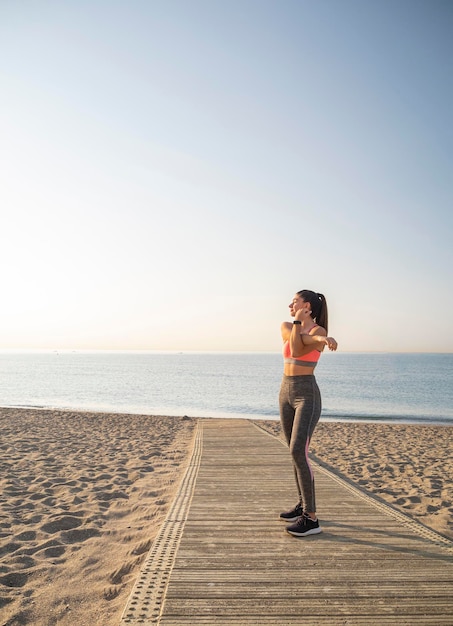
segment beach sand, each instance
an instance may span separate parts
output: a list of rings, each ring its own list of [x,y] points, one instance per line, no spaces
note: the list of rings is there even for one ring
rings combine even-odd
[[[21,409],[0,409],[1,440],[0,445],[0,626],[116,626],[141,565],[168,511],[185,470],[193,444],[196,420],[192,418],[105,414]],[[433,529],[453,538],[451,427],[320,422],[313,439],[312,451],[321,462]],[[258,420],[257,424],[280,436],[279,422]]]
[[[195,420],[169,417],[0,409],[1,442],[0,449],[0,626],[20,626],[113,626],[118,623],[140,567],[157,533],[174,498],[193,444]]]

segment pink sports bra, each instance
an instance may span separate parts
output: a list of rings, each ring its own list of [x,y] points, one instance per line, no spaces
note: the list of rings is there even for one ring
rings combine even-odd
[[[284,363],[306,366],[311,367],[316,367],[317,363],[319,360],[321,352],[315,349],[303,356],[299,357],[292,357],[290,347],[289,341],[285,341],[283,345],[283,351]],[[315,328],[316,326],[312,327]]]

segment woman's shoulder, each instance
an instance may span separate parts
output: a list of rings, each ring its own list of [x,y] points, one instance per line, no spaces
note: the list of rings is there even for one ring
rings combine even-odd
[[[322,326],[318,325],[312,327],[309,332],[308,334],[312,335],[316,335],[327,336],[327,331]]]

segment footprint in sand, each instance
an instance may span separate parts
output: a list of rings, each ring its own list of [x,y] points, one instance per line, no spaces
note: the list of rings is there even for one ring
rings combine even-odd
[[[42,504],[46,505],[45,506],[53,508],[57,503],[57,499],[56,498],[52,496],[49,496],[42,500]]]
[[[103,591],[103,596],[105,600],[109,601],[115,599],[119,594],[121,590],[121,586],[115,586],[107,588]]]
[[[62,532],[61,535],[62,540],[69,544],[79,543],[96,536],[100,536],[101,532],[95,528],[85,528],[83,529],[76,529]]]
[[[26,584],[29,575],[26,573],[12,572],[0,577],[0,583],[8,587],[22,587]]]
[[[112,573],[109,577],[111,582],[115,585],[117,585],[121,583],[124,576],[130,573],[133,568],[137,562],[137,560],[133,560],[125,563],[119,568]]]
[[[37,554],[41,552],[45,553],[45,550],[49,548],[62,546],[61,542],[56,539],[52,539],[46,541],[43,543],[33,547],[27,548],[22,548],[21,555],[33,555]]]
[[[44,557],[50,559],[56,558],[61,556],[65,553],[66,549],[64,546],[53,546],[55,547],[46,548],[43,552]]]
[[[395,502],[395,504],[401,506],[405,508],[413,508],[414,505],[417,504],[421,503],[421,498],[418,496],[411,496],[409,497],[402,497],[398,498]]]
[[[129,499],[129,497],[125,492],[116,490],[118,491],[99,491],[96,495],[98,500],[102,502],[108,501],[116,499]]]
[[[7,555],[5,554],[13,553],[17,550],[22,547],[22,544],[13,542],[10,542],[0,547],[0,556]]]
[[[23,519],[23,524],[37,524],[42,520],[43,516],[42,514],[33,514],[31,517]]]
[[[64,515],[53,520],[41,526],[41,530],[49,534],[53,534],[57,532],[62,531],[73,529],[81,526],[82,522],[79,518],[71,515]]]
[[[112,475],[108,473],[103,473],[99,475],[98,475],[95,480],[97,481],[104,480],[110,480],[112,479]]]
[[[24,541],[24,542],[28,541],[32,541],[36,539],[36,532],[34,531],[24,531],[16,536],[15,539],[19,541]]]
[[[140,555],[144,553],[145,552],[149,551],[150,547],[151,547],[152,541],[148,540],[138,544],[131,552],[132,555]]]
[[[35,493],[30,496],[30,500],[34,501],[37,500],[41,500],[45,498],[47,498],[45,497],[51,494],[41,493]]]
[[[9,563],[16,569],[30,569],[36,565],[36,560],[29,556],[18,556],[11,559]]]

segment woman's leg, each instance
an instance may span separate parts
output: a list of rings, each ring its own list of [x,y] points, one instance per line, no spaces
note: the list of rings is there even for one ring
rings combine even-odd
[[[284,377],[281,385],[279,398],[280,416],[280,420],[283,433],[288,446],[290,446],[295,415],[295,409],[290,403],[289,398],[291,391],[291,379]],[[299,501],[302,505],[302,495],[301,486],[299,482],[298,475],[296,467],[293,462],[295,479],[299,497]]]
[[[295,412],[289,445],[302,495],[303,508],[305,512],[315,516],[316,506],[314,476],[308,457],[308,451],[311,438],[321,414],[321,399],[319,390],[314,376],[297,377],[292,389],[291,403],[295,408]]]

